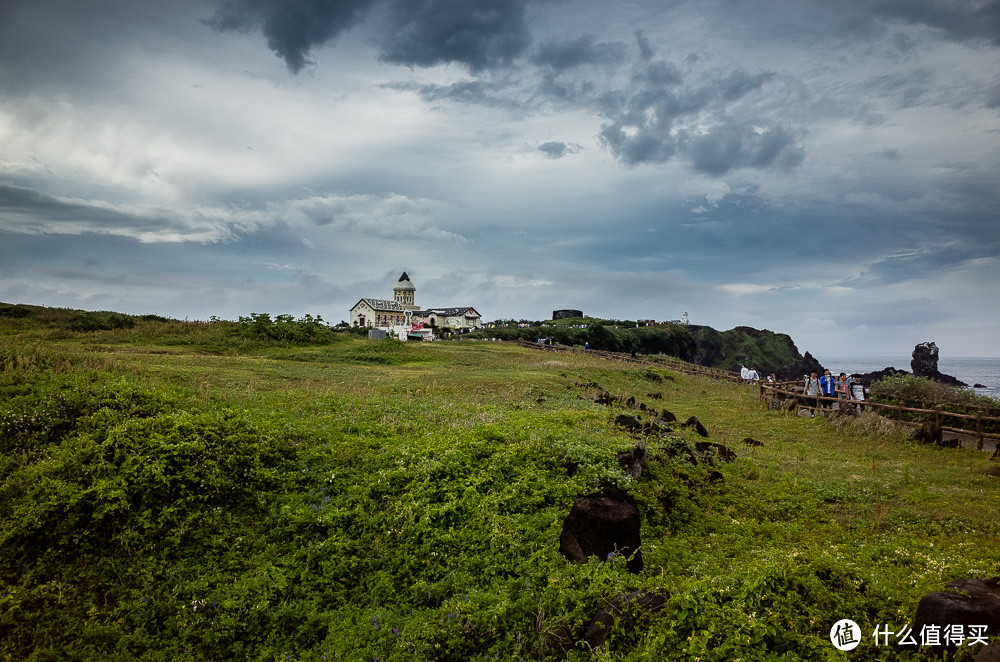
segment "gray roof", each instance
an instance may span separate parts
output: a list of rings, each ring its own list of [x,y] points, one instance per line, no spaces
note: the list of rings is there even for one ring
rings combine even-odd
[[[364,302],[374,310],[385,312],[406,312],[406,309],[402,305],[395,301],[369,298],[362,298],[355,307],[362,302]]]
[[[453,316],[467,314],[472,310],[473,316],[479,316],[478,312],[472,307],[450,307],[448,308],[432,308],[425,310],[417,311],[415,314],[422,316],[426,316],[431,314],[435,314],[445,316]]]

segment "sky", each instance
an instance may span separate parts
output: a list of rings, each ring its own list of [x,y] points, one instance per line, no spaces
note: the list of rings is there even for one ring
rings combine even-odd
[[[0,302],[162,315],[182,319],[235,318],[257,312],[319,315],[336,324],[361,297],[387,298],[403,270],[410,275],[421,307],[473,306],[487,319],[548,319],[556,308],[612,319],[688,319],[724,330],[741,324],[790,334],[800,350],[823,356],[908,355],[918,342],[936,341],[942,356],[1000,356],[1000,0],[728,0],[87,0],[0,0]]]

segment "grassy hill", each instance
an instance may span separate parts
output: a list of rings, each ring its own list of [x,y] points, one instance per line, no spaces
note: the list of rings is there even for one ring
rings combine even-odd
[[[1000,487],[982,453],[917,446],[891,424],[869,416],[832,423],[768,412],[750,388],[577,354],[558,354],[493,342],[397,343],[337,333],[302,341],[272,338],[271,324],[185,323],[152,317],[90,331],[73,324],[79,312],[37,309],[9,314],[0,309],[0,659],[9,660],[693,660],[840,660],[828,633],[839,618],[853,618],[868,633],[880,623],[899,629],[912,621],[918,598],[956,578],[996,576],[1000,555],[995,507]],[[642,515],[643,572],[629,573],[623,557],[572,564],[559,554],[560,528],[575,499],[612,483],[635,499]],[[697,415],[711,436],[737,453],[733,462],[684,459],[700,437],[685,429],[638,439],[613,423],[616,415],[645,415],[622,405],[598,406],[595,385],[684,419]],[[647,590],[667,600],[659,613],[620,619],[600,652],[586,652],[582,637],[595,613],[619,595]],[[647,470],[637,479],[623,472],[616,455],[639,445],[647,449]],[[868,636],[850,659],[929,659],[876,646]],[[957,659],[971,660],[977,649],[966,649]],[[284,320],[290,330],[310,320]]]

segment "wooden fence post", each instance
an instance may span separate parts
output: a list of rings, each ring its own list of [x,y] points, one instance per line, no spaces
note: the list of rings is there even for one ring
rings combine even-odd
[[[942,412],[942,405],[935,405],[935,427],[941,427],[943,421]]]
[[[978,410],[977,412],[976,433],[977,431],[977,450],[982,450],[984,445],[983,426],[983,414],[982,410]],[[998,448],[1000,448],[1000,443],[998,443]]]

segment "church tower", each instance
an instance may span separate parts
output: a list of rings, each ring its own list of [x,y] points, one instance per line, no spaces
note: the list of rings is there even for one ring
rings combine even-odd
[[[414,304],[415,292],[415,288],[405,271],[403,272],[397,284],[393,289],[395,294],[395,301],[401,305],[404,309],[411,310],[416,310],[419,308]]]

